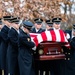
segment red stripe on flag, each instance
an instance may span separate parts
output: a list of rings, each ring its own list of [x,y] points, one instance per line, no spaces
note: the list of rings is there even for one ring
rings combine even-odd
[[[30,35],[30,36],[35,38],[37,35]]]
[[[56,36],[54,30],[51,30],[50,32],[52,37],[52,41],[56,41]]]
[[[42,31],[41,36],[43,40],[43,41],[47,41],[47,37],[45,32],[43,32]]]
[[[66,42],[68,44],[64,45],[69,48],[70,48],[70,46],[69,42],[65,41],[67,40],[65,36],[66,36],[65,33],[61,30],[59,30],[60,38],[61,39],[60,42]],[[40,40],[39,36],[35,33],[34,34],[30,34],[33,39],[33,41],[34,41],[36,46],[38,46],[39,42],[40,44],[39,40]],[[42,39],[42,41],[40,42],[47,41],[49,40],[46,38],[50,36],[46,35],[46,32],[41,32],[43,33],[39,34]],[[56,41],[57,43],[56,38],[56,34],[54,30],[50,30],[52,31],[49,31],[51,35],[52,39],[51,41]]]
[[[40,34],[34,33],[30,33],[30,35],[34,42],[37,47],[38,45],[38,37],[36,37]]]
[[[70,50],[71,47],[69,42],[68,41],[65,45],[65,47],[69,48]]]
[[[61,30],[59,30],[61,42],[65,42],[65,33]]]
[[[38,40],[37,35],[34,39],[35,45],[38,46]]]

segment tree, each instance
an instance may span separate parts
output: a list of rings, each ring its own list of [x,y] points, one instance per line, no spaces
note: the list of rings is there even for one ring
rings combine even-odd
[[[75,22],[74,15],[73,13],[72,15],[72,7],[74,3],[75,5],[75,1],[73,0],[37,0],[39,1],[33,0],[0,0],[0,8],[1,12],[0,13],[0,17],[7,15],[11,15],[16,16],[27,19],[31,19],[32,20],[35,18],[39,17],[45,19],[43,20],[48,19],[52,19],[54,17],[61,17],[63,21],[63,22],[67,22],[66,25],[70,26],[71,24]],[[65,13],[61,14],[60,6],[61,8],[62,7],[64,12]],[[66,13],[69,12],[69,14]]]
[[[72,28],[72,26],[74,23],[75,22],[75,17],[74,17],[74,14],[72,13],[72,9],[73,9],[73,4],[75,4],[75,1],[74,0],[63,0],[62,3],[64,3],[61,5],[64,10],[64,13],[63,16],[66,16],[64,18],[66,18],[65,22],[66,21],[66,28],[69,28],[69,29]],[[64,4],[64,5],[63,4]]]

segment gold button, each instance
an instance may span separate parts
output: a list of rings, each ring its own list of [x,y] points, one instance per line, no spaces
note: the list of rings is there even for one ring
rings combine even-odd
[[[70,55],[70,53],[67,54]]]
[[[65,59],[66,61],[66,58]]]
[[[62,48],[61,50],[63,52],[64,52]]]
[[[70,58],[67,59],[70,60]]]

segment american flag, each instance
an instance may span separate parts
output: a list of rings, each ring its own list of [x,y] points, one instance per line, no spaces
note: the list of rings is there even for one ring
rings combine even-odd
[[[45,41],[49,41],[60,42],[66,42],[66,45],[65,46],[69,48],[70,46],[69,42],[68,41],[64,32],[62,31],[64,30],[60,30],[54,31],[56,30],[52,30],[50,31],[46,31],[39,34],[37,33],[30,33],[31,37],[36,45],[37,47],[38,45],[38,44]]]

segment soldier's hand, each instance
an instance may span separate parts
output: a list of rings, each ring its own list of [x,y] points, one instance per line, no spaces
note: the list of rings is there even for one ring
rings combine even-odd
[[[14,23],[13,22],[12,27],[17,30],[19,29],[19,25]]]
[[[75,31],[73,31],[73,36],[75,36]]]
[[[34,51],[36,51],[36,46],[35,46],[31,49]]]
[[[0,29],[2,29],[2,27],[4,26],[0,25]]]
[[[12,25],[7,21],[2,20],[3,23],[8,27],[10,27]]]

